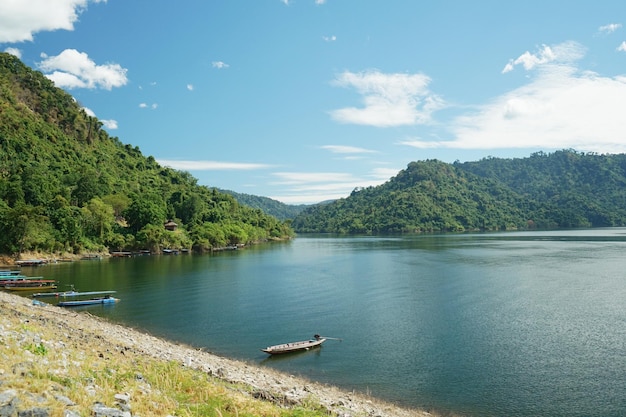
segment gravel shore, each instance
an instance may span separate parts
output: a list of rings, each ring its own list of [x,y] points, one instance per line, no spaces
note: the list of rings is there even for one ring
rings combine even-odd
[[[170,342],[133,329],[112,323],[84,312],[77,312],[50,305],[34,305],[29,299],[0,291],[0,326],[7,316],[16,314],[64,325],[49,327],[59,329],[68,327],[81,339],[86,341],[98,339],[118,349],[124,349],[161,360],[174,361],[232,383],[241,383],[251,387],[258,397],[270,400],[280,398],[283,403],[299,404],[312,396],[318,399],[322,406],[339,416],[359,416],[424,417],[433,415],[425,411],[404,409],[358,393],[346,392],[331,386],[316,383],[272,370],[243,362],[221,357],[186,346]],[[59,341],[65,336],[59,333]]]

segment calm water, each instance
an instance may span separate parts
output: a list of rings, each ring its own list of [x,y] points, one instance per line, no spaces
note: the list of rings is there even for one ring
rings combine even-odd
[[[292,242],[267,245],[214,255],[157,256],[57,264],[32,270],[33,274],[54,278],[84,291],[116,289],[121,302],[111,307],[93,306],[88,311],[166,338],[205,348],[209,351],[370,394],[405,406],[424,408],[470,416],[625,416],[626,412],[626,228],[579,231],[386,237],[299,237]],[[327,341],[321,349],[280,358],[269,358],[258,349],[268,345],[309,338],[315,333],[343,339]]]

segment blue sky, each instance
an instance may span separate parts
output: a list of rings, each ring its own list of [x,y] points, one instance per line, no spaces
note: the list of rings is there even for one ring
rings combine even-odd
[[[30,67],[40,70],[103,122],[109,134],[176,169],[189,171],[203,185],[268,197],[290,204],[311,203],[347,196],[354,188],[382,184],[414,160],[437,159],[447,162],[478,160],[485,157],[525,157],[534,152],[573,149],[583,152],[624,153],[626,148],[626,1],[539,1],[281,0],[0,0],[0,49],[14,54]]]

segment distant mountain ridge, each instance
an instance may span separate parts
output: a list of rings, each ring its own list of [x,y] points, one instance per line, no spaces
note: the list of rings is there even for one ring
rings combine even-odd
[[[267,214],[275,217],[283,221],[295,218],[300,213],[311,205],[289,205],[273,199],[266,197],[240,193],[230,190],[219,189],[220,192],[228,194],[234,197],[240,204],[261,210]]]
[[[448,164],[435,160],[413,162],[384,184],[355,191],[348,197],[326,205],[307,208],[293,220],[292,227],[298,232],[358,233],[394,233],[446,231],[513,230],[626,226],[626,154],[609,155],[586,154],[571,150],[563,150],[548,154],[539,151],[527,158],[510,159],[488,158],[474,162]]]

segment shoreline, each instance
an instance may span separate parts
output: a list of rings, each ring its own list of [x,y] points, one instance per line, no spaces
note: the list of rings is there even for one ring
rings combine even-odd
[[[335,415],[346,416],[431,417],[431,413],[422,410],[406,409],[360,393],[343,391],[336,387],[319,383],[252,364],[222,357],[184,345],[152,336],[139,330],[113,323],[85,312],[76,312],[51,305],[33,305],[32,300],[21,296],[0,291],[0,325],[12,313],[66,326],[77,332],[91,336],[83,339],[102,339],[107,343],[122,349],[131,350],[138,354],[164,361],[176,362],[186,367],[200,371],[229,383],[244,384],[269,401],[281,404],[302,404],[314,396],[321,406]],[[56,335],[57,340],[62,340],[66,335],[59,329]],[[60,325],[56,325],[49,328],[60,329]],[[87,344],[83,349],[92,349]]]

